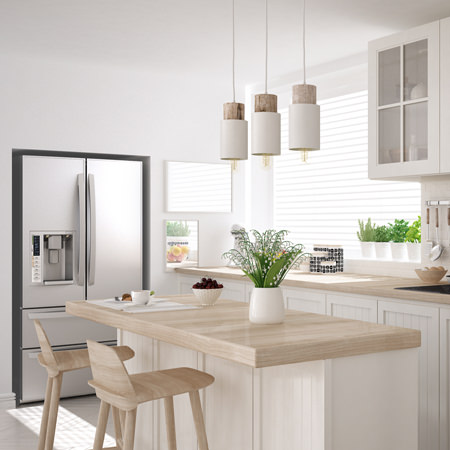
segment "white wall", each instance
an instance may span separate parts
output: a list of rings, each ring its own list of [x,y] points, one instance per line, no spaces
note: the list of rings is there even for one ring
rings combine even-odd
[[[0,203],[2,214],[0,230],[3,241],[0,263],[0,279],[2,291],[2,306],[0,318],[0,337],[3,366],[0,375],[0,397],[11,392],[11,237],[11,152],[12,148],[146,155],[151,156],[151,287],[159,293],[176,293],[175,275],[164,271],[164,219],[199,219],[200,266],[223,264],[220,254],[233,245],[229,231],[233,223],[245,223],[244,192],[245,170],[240,170],[234,177],[234,211],[228,214],[180,214],[164,212],[164,160],[219,162],[218,133],[223,103],[229,100],[230,87],[216,82],[205,74],[203,79],[185,73],[159,74],[112,66],[86,65],[58,61],[7,56],[0,56],[0,164]]]

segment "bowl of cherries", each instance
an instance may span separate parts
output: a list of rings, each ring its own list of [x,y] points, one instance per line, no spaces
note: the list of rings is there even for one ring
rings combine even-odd
[[[209,278],[204,277],[200,281],[196,283],[192,286],[192,290],[195,296],[199,301],[201,305],[206,306],[211,306],[215,304],[219,298],[223,289],[223,284],[219,284],[216,280]]]

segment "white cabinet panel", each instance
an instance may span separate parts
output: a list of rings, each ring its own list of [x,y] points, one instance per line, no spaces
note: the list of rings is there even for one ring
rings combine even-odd
[[[208,355],[202,354],[199,358],[204,361],[201,369],[215,377],[215,383],[203,391],[205,420],[209,449],[219,450],[242,449],[252,449],[253,401],[253,368]]]
[[[285,302],[287,309],[295,310],[313,313],[326,314],[326,295],[316,290],[296,288],[283,288],[283,293]]]
[[[450,447],[450,309],[441,308],[440,311],[440,397],[440,450],[448,450]]]
[[[341,295],[327,294],[327,314],[332,316],[375,323],[377,322],[377,300],[374,298],[360,296],[360,297],[345,295]]]
[[[422,343],[419,353],[419,450],[439,450],[439,309],[434,307],[428,307],[388,301],[378,301],[378,322],[382,324],[415,329],[421,331]]]
[[[440,158],[441,172],[446,173],[450,173],[450,128],[448,125],[450,122],[450,17],[440,21],[440,125],[440,148],[441,146]]]

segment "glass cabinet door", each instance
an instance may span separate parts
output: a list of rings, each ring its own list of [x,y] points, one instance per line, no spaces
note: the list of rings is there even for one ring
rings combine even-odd
[[[428,39],[423,39],[418,41],[409,43],[378,52],[378,164],[386,164],[428,160]]]

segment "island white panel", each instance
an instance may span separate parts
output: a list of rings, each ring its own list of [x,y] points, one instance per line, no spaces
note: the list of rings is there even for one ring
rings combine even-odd
[[[255,369],[254,388],[255,395],[254,400],[254,450],[292,449],[301,450],[313,450],[324,449],[324,361],[311,362],[272,367],[261,369]]]
[[[242,449],[252,449],[253,433],[253,369],[247,366],[208,355],[204,355],[200,358],[203,362],[202,369],[215,377],[215,382],[211,386],[204,390],[205,405],[204,409],[206,430],[210,449],[219,450]]]

